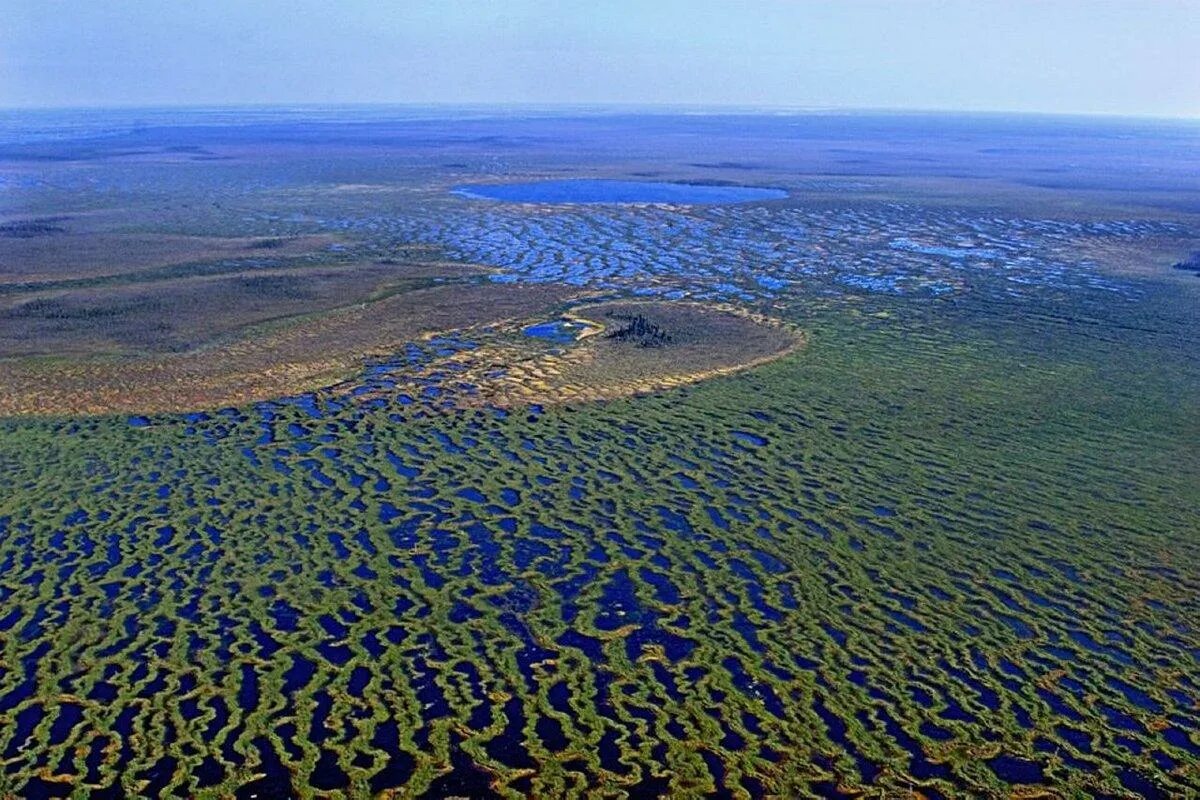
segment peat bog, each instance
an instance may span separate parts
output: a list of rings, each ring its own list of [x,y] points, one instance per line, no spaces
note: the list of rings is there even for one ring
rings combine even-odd
[[[206,125],[182,110],[138,127],[115,111],[96,132],[49,139],[6,128],[0,152],[0,716],[0,797],[69,797],[1188,797],[1200,792],[1200,359],[1195,321],[1200,284],[1185,266],[1200,247],[1196,127],[1098,120],[1048,132],[1041,121],[897,116],[405,118],[311,124],[285,115]]]

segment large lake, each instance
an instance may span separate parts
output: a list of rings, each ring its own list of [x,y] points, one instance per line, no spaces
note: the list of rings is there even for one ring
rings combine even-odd
[[[627,203],[700,204],[741,203],[785,198],[789,195],[783,189],[745,186],[589,179],[571,179],[497,184],[472,184],[455,187],[454,191],[463,196],[522,203],[578,204]]]

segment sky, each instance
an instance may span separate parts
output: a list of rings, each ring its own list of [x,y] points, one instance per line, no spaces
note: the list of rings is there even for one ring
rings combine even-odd
[[[417,0],[0,0],[0,107],[41,107],[364,103],[697,105],[808,108],[934,109],[1200,117],[1200,0]]]

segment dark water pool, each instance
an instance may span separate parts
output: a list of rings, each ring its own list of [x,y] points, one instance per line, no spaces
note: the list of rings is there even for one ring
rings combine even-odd
[[[522,331],[527,336],[544,339],[558,343],[569,343],[576,340],[584,326],[578,323],[562,319],[526,326]]]
[[[787,191],[775,188],[745,186],[589,179],[571,179],[497,184],[472,184],[455,187],[455,193],[470,197],[512,202],[578,204],[629,203],[705,204],[738,203],[787,198]]]

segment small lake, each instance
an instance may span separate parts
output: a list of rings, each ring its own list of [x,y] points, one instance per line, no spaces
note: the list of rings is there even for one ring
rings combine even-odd
[[[454,193],[469,197],[523,203],[572,204],[627,204],[650,203],[673,204],[706,204],[739,203],[787,198],[788,193],[782,189],[746,186],[589,179],[570,179],[496,184],[472,184],[455,187]]]
[[[567,344],[575,341],[587,326],[570,320],[561,319],[528,326],[522,329],[524,335],[548,340],[557,343]]]

